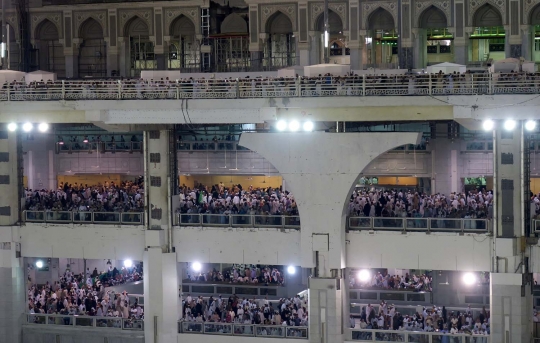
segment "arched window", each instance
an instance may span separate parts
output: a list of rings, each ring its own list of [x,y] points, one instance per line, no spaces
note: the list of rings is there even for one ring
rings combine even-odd
[[[277,12],[270,18],[268,20],[267,26],[268,38],[264,53],[265,59],[265,66],[269,69],[278,69],[296,64],[296,45],[293,33],[293,28],[291,20],[283,12]]]
[[[59,40],[59,33],[56,26],[50,20],[45,20],[40,23],[36,29],[36,41],[37,57],[35,62],[34,60],[35,69],[39,69],[56,73],[59,78],[65,77],[65,58],[62,45]]]
[[[86,76],[93,76],[102,77],[107,76],[107,60],[106,55],[107,51],[102,28],[100,24],[95,20],[89,17],[81,26],[79,36],[82,39],[79,50],[79,75],[83,77]]]

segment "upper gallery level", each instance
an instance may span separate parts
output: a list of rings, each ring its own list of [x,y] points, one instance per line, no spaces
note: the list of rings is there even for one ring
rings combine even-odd
[[[483,1],[417,0],[383,0],[329,1],[328,34],[324,34],[323,2],[279,0],[274,2],[254,0],[208,1],[197,0],[144,2],[122,1],[50,0],[32,2],[23,17],[13,8],[7,9],[6,21],[9,26],[6,64],[13,70],[46,70],[56,72],[60,78],[88,77],[137,76],[144,70],[179,70],[183,72],[207,72],[270,71],[291,66],[302,66],[323,63],[350,65],[352,70],[361,70],[369,68],[400,69],[423,68],[434,63],[451,62],[478,67],[485,67],[496,61],[511,57],[540,62],[540,49],[537,38],[540,34],[540,0]]]

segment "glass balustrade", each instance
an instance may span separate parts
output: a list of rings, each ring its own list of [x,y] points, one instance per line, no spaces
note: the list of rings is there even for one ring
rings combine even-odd
[[[484,219],[465,219],[443,218],[409,218],[353,217],[348,217],[348,230],[354,231],[357,230],[378,230],[401,231],[449,231],[479,233],[491,231],[491,221]]]
[[[252,336],[267,338],[281,338],[308,339],[308,327],[286,327],[278,325],[264,325],[242,324],[230,323],[194,322],[178,321],[178,333],[192,333],[216,335]]]
[[[131,319],[112,317],[96,317],[86,316],[53,314],[26,314],[26,324],[63,326],[70,326],[74,328],[81,327],[111,328],[116,329],[125,330],[144,331],[144,324],[142,319]]]
[[[455,334],[436,332],[401,331],[391,330],[379,330],[357,329],[350,329],[350,336],[352,341],[367,341],[390,342],[424,343],[489,343],[490,339],[489,335],[465,334],[463,333]]]
[[[32,211],[28,210],[24,212],[24,218],[26,222],[51,223],[73,223],[80,224],[84,223],[89,224],[115,224],[138,225],[144,224],[144,214],[140,212],[83,212],[61,211]]]

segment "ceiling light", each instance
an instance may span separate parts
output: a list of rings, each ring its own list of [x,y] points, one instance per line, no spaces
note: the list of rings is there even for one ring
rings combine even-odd
[[[293,275],[296,273],[296,268],[293,266],[288,266],[287,270],[288,274]]]
[[[292,131],[297,131],[300,127],[300,123],[298,121],[294,120],[289,123],[289,129]]]
[[[125,263],[123,263],[125,268],[131,268],[133,265],[133,261],[129,259],[128,259],[123,262]]]
[[[358,274],[358,279],[362,282],[366,282],[370,280],[371,276],[369,270],[365,269],[361,270],[360,271]]]
[[[40,123],[38,127],[38,129],[40,132],[44,132],[48,131],[49,127],[50,126],[46,123]]]
[[[276,127],[278,131],[284,131],[287,127],[287,122],[283,120],[279,120],[277,123]]]
[[[309,121],[305,122],[304,121],[303,127],[304,131],[309,131],[307,132],[313,131],[314,126],[313,122]]]
[[[487,131],[492,131],[494,128],[495,124],[492,119],[488,119],[484,121],[482,125],[484,130]]]
[[[528,120],[525,124],[525,129],[528,131],[534,131],[536,127],[536,121],[532,120]]]
[[[33,124],[28,122],[26,123],[24,123],[22,127],[23,129],[23,131],[28,132],[32,131],[33,127]]]
[[[16,131],[17,129],[17,124],[15,123],[10,123],[7,125],[7,129],[12,132]]]
[[[470,273],[465,273],[463,276],[463,281],[465,284],[470,286],[476,283],[476,275],[472,273],[468,272]]]
[[[201,263],[197,262],[193,262],[191,268],[192,266],[192,269],[196,272],[200,272],[202,268],[202,267]]]
[[[504,129],[508,131],[511,131],[515,129],[516,125],[516,121],[512,120],[513,119],[509,119],[504,122]]]

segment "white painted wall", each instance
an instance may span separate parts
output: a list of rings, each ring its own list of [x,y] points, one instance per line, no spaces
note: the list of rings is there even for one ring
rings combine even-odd
[[[492,237],[467,234],[460,236],[455,233],[432,233],[428,236],[424,233],[411,233],[403,234],[399,232],[385,232],[377,231],[373,233],[366,231],[352,231],[347,234],[348,243],[347,248],[347,267],[356,268],[385,268],[389,267],[407,269],[447,270],[468,271],[491,271],[491,259]]]
[[[183,227],[173,229],[173,239],[178,262],[190,262],[197,261],[203,263],[217,262],[222,263],[243,263],[289,265],[300,265],[300,232],[295,230],[261,229],[239,228],[212,228]]]
[[[141,261],[143,257],[145,232],[143,226],[86,225],[56,225],[32,223],[27,223],[19,228],[21,240],[21,254],[25,257],[61,258],[112,259],[120,260],[129,259]]]

